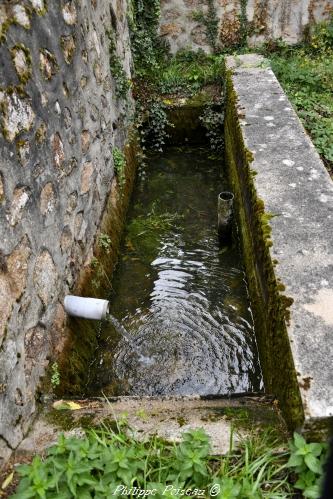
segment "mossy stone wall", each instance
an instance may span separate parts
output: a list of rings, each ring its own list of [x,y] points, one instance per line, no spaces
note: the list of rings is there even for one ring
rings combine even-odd
[[[161,11],[160,34],[169,44],[173,53],[186,48],[197,50],[202,49],[207,52],[211,52],[217,49],[237,48],[247,43],[251,46],[260,44],[265,41],[282,39],[288,43],[296,43],[301,41],[308,26],[323,21],[327,21],[332,14],[333,8],[331,0],[316,1],[312,0],[252,0],[161,0]]]
[[[41,390],[40,385],[46,370],[67,347],[68,333],[62,299],[67,293],[84,292],[84,286],[77,286],[79,276],[90,272],[94,244],[107,201],[114,193],[116,184],[112,151],[115,146],[122,150],[128,140],[128,124],[133,114],[133,102],[130,89],[120,97],[117,91],[117,81],[110,68],[116,56],[121,63],[124,78],[131,78],[131,57],[126,13],[127,0],[55,0],[12,0],[0,2],[0,304],[0,462],[19,444],[34,417]],[[100,230],[118,234],[117,219],[124,215],[117,212],[109,227]],[[110,57],[110,29],[117,41]],[[82,334],[81,343],[90,342]],[[118,244],[116,235],[112,244]]]

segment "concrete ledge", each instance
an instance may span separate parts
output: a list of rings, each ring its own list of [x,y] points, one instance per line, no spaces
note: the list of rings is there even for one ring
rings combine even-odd
[[[273,426],[281,432],[281,436],[285,434],[285,426],[271,399],[263,396],[249,396],[226,398],[210,398],[197,396],[131,397],[123,397],[112,397],[106,401],[98,398],[91,399],[75,400],[78,410],[56,410],[51,403],[45,405],[26,438],[21,443],[15,454],[15,458],[19,460],[24,456],[42,452],[48,447],[56,442],[59,435],[64,432],[66,436],[82,436],[84,428],[95,428],[103,424],[110,428],[115,428],[115,421],[120,421],[125,416],[131,432],[138,438],[144,439],[153,435],[172,441],[178,441],[184,431],[194,428],[203,428],[211,438],[213,454],[225,454],[229,451],[231,438],[236,445],[240,438],[247,436],[255,427]]]
[[[227,159],[232,183],[237,198],[240,232],[251,293],[266,391],[276,394],[290,428],[302,427],[313,434],[327,428],[333,410],[333,184],[321,160],[275,76],[262,57],[253,54],[235,57],[228,57],[226,62],[227,96],[225,131]]]

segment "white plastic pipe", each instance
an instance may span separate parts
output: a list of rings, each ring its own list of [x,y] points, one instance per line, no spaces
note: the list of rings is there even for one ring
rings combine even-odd
[[[105,319],[105,318],[109,311],[109,302],[106,300],[93,298],[79,297],[77,296],[69,295],[64,298],[64,306],[66,313],[72,316],[88,319],[99,320]]]

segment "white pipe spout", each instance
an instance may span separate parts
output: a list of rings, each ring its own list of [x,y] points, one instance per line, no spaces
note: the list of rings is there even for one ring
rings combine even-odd
[[[109,311],[109,303],[107,300],[92,298],[80,297],[71,295],[67,295],[64,300],[64,306],[66,313],[72,316],[86,319],[99,320],[105,319]]]

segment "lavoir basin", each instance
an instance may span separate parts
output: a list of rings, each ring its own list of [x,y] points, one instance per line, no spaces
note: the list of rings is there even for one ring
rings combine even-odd
[[[110,288],[110,311],[128,332],[125,338],[109,322],[101,323],[98,350],[90,367],[88,393],[92,395],[196,395],[225,395],[257,392],[264,389],[246,281],[235,226],[232,241],[225,244],[219,240],[217,230],[217,199],[219,192],[228,189],[223,160],[212,156],[206,148],[171,147],[162,153],[150,154],[144,166],[139,171],[128,215],[120,257]]]

